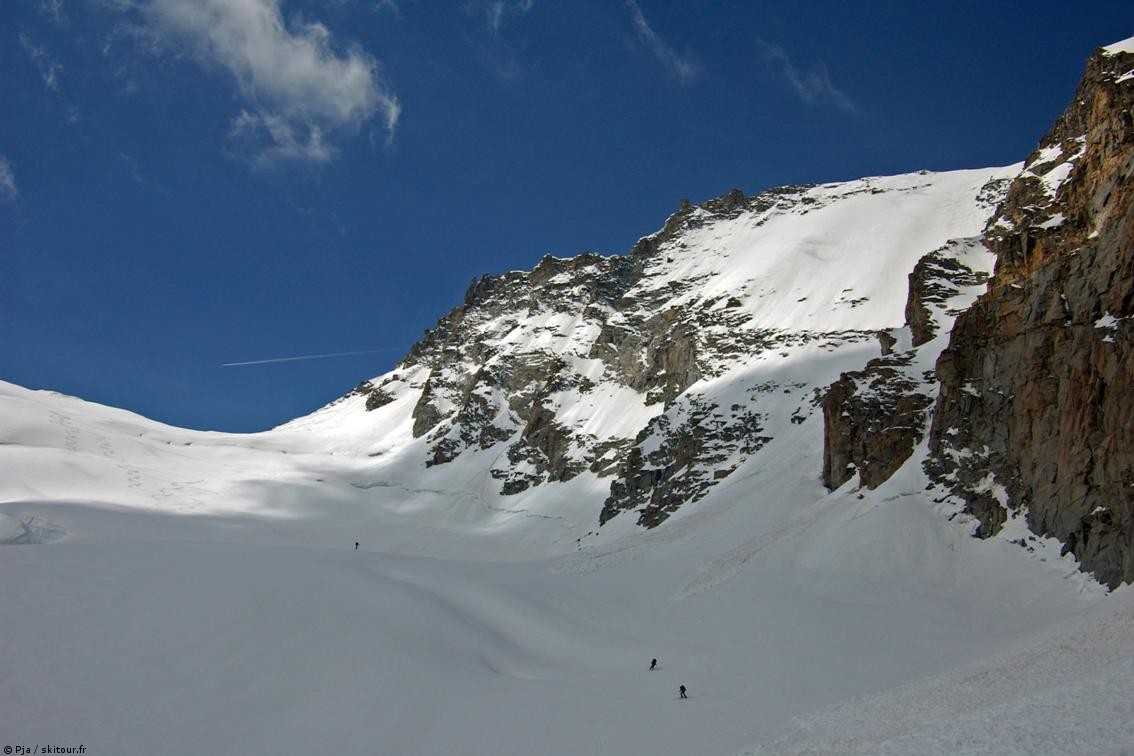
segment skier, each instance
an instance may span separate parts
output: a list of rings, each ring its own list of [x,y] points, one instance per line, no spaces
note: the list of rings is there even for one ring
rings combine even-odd
[[[653,658],[648,669],[652,671],[656,669],[657,662],[657,658]]]
[[[357,550],[358,550],[359,546],[359,542],[355,542],[354,549]]]
[[[679,690],[680,698],[683,699],[687,699],[686,686],[680,684]]]

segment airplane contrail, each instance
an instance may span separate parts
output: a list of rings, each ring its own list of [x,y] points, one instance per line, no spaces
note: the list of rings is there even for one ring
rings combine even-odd
[[[255,365],[317,359],[369,354],[381,352],[398,351],[400,348],[384,348],[380,349],[353,351],[334,353],[315,354],[257,360],[225,363],[221,365],[222,367]]]

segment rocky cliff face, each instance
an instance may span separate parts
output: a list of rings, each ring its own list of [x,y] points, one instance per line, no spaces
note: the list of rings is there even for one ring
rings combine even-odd
[[[1103,49],[1092,57],[1073,101],[1028,160],[984,238],[998,259],[988,292],[958,318],[937,367],[940,389],[933,412],[928,471],[964,501],[980,522],[979,535],[994,534],[1012,512],[1023,514],[1033,532],[1058,538],[1098,579],[1113,586],[1134,577],[1134,354],[1134,54]]]

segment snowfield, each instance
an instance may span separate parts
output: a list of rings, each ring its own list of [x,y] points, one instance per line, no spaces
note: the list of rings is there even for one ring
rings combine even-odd
[[[927,489],[922,450],[877,490],[860,490],[855,479],[830,493],[820,484],[822,417],[811,402],[814,390],[878,354],[877,342],[787,344],[694,386],[723,405],[768,382],[790,387],[758,398],[770,441],[695,503],[648,531],[629,512],[597,527],[610,480],[590,473],[507,497],[488,473],[502,452],[470,448],[448,464],[424,468],[425,441],[411,435],[415,374],[390,387],[395,401],[368,413],[354,396],[268,432],[246,435],[187,431],[77,399],[0,382],[0,746],[85,745],[88,753],[601,754],[873,753],[1134,754],[1134,595],[1128,586],[1109,593],[1017,521],[989,541],[970,537],[974,522]],[[988,215],[969,202],[976,187],[1015,168],[875,179],[816,188],[828,204],[758,226],[741,219],[699,229],[701,255],[677,259],[656,280],[701,278],[703,298],[738,292],[764,325],[813,329],[901,327],[907,273],[920,256],[951,239],[976,236]],[[595,434],[631,434],[658,411],[628,390],[602,385],[588,396],[559,396],[557,411]],[[565,352],[597,334],[572,322],[555,322]],[[928,369],[945,342],[943,334],[917,352],[914,368]],[[829,304],[852,295],[869,298],[840,311]],[[603,367],[574,357],[598,379]],[[507,338],[532,346],[522,328]]]

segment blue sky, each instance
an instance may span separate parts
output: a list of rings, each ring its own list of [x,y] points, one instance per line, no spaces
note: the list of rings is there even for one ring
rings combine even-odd
[[[1118,2],[912,3],[458,0],[3,0],[0,8],[0,379],[77,395],[187,427],[243,431],[264,429],[319,407],[366,378],[388,370],[437,319],[457,304],[473,276],[532,267],[543,254],[624,253],[637,238],[658,228],[683,196],[698,202],[737,186],[750,193],[775,185],[849,179],[869,175],[1001,165],[1022,160],[1070,99],[1092,49],[1134,35],[1134,5]],[[225,363],[366,350],[383,351],[332,358],[226,367]]]

